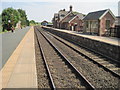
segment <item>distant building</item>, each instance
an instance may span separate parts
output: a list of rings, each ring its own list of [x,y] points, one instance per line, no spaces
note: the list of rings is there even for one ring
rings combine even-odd
[[[93,12],[88,13],[88,15],[84,17],[86,18],[82,19],[84,20],[84,33],[96,34],[102,36],[100,35],[105,35],[105,34],[110,28],[115,26],[115,17],[111,11],[110,9],[105,9],[107,10],[104,10]]]
[[[48,25],[48,22],[47,21],[43,21],[42,23],[41,21],[41,25],[46,26]]]

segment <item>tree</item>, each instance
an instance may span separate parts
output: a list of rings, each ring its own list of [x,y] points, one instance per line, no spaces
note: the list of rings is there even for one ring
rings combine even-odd
[[[2,32],[2,16],[0,14],[0,32]]]
[[[27,25],[28,27],[30,23],[28,19],[27,21]]]
[[[24,26],[28,26],[29,25],[29,21],[27,20],[27,16],[25,11],[21,9],[18,9],[18,10],[20,17],[21,25]]]
[[[33,20],[31,20],[30,23],[30,25],[35,25],[37,23]]]
[[[0,26],[2,23],[2,15],[0,15]]]
[[[12,8],[6,8],[8,9],[4,9],[2,12],[2,20],[3,32],[5,29],[10,30],[13,25],[14,28],[19,20],[19,16],[20,18],[18,11]]]

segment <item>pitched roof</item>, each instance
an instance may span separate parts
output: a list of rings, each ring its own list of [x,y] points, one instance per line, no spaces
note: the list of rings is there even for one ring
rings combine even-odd
[[[68,11],[65,11],[61,10],[57,13],[59,14],[59,19],[62,20],[68,13]]]
[[[82,20],[96,20],[100,18],[107,10],[108,12],[108,9],[104,10],[102,10],[94,12],[92,12],[88,13],[88,15]]]
[[[70,12],[60,21],[65,22],[69,22],[75,18],[76,16],[80,17],[78,18],[82,20],[84,16],[82,13],[74,13],[73,11],[71,12]]]
[[[77,16],[80,17],[78,18],[82,20],[84,17],[85,16],[81,13],[78,13]]]
[[[65,16],[68,12],[69,11],[65,11],[61,10],[57,13],[60,14],[64,14]]]
[[[59,21],[62,22],[60,21],[64,22],[68,22],[73,18],[76,16],[71,12],[70,12],[68,13],[67,14],[64,18]]]
[[[49,23],[45,20],[40,23]]]
[[[77,16],[78,18],[78,20],[82,20],[84,17],[85,16],[81,13],[79,13],[75,15],[76,16],[72,18],[69,22],[69,23],[75,19]]]
[[[70,16],[72,17],[66,18],[62,21],[64,22],[68,22],[76,16]]]

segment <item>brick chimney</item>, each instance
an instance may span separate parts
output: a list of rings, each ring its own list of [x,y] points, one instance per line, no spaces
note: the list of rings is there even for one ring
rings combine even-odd
[[[70,5],[70,13],[72,10],[72,5]]]

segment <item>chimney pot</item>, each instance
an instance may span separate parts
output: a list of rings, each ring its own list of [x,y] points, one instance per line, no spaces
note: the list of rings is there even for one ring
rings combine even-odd
[[[70,11],[72,11],[72,5],[70,5]]]

